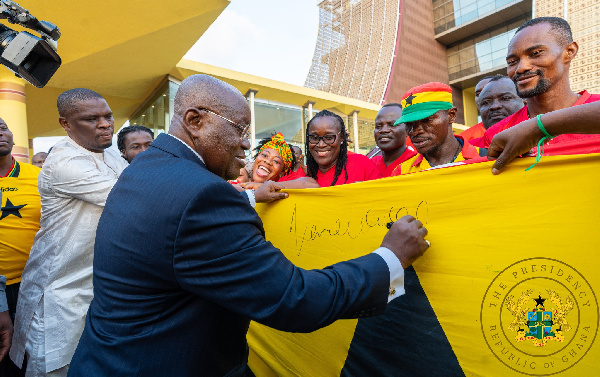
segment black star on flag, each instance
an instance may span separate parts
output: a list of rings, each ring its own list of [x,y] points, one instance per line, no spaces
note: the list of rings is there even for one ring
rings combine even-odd
[[[0,220],[1,220],[10,215],[13,215],[22,218],[21,213],[20,215],[19,210],[26,206],[28,204],[20,205],[16,206],[11,203],[10,199],[7,198],[5,207],[1,207],[1,213]]]
[[[405,103],[406,101],[406,106],[412,105],[412,101],[417,97],[415,96],[413,96],[412,93],[407,97],[406,96]]]
[[[543,308],[543,304],[546,299],[541,298],[541,295],[537,296],[539,297],[538,299],[534,299],[535,302],[536,300],[536,309],[537,307],[538,306],[542,306]]]

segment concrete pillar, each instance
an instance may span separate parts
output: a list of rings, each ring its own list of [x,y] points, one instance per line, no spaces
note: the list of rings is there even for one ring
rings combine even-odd
[[[358,124],[357,113],[358,115],[359,111],[355,110],[349,115],[352,115],[353,123],[353,130],[354,136],[353,134],[354,140],[353,138],[354,146],[354,151],[355,153],[359,153],[359,141]]]
[[[306,128],[308,123],[313,117],[313,106],[314,106],[316,102],[312,101],[307,101],[303,107],[307,109],[308,113],[308,118],[306,122],[303,122],[302,127],[302,141],[303,145],[306,145]]]
[[[29,142],[27,124],[25,87],[25,80],[16,77],[14,74],[4,67],[0,67],[0,117],[5,121],[12,133],[15,144],[12,150],[12,155],[17,161],[22,162],[29,163]]]
[[[251,151],[256,147],[256,135],[255,112],[255,107],[254,102],[255,96],[259,90],[252,89],[248,89],[245,95],[249,101],[249,105],[251,113],[251,120],[250,128],[251,130],[250,134]]]
[[[309,120],[309,122],[311,118],[312,120],[313,114],[313,105],[316,103],[312,101],[308,101],[307,104]]]

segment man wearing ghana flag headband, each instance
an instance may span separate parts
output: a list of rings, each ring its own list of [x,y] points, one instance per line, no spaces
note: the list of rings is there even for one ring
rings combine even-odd
[[[450,86],[437,82],[431,82],[413,88],[404,94],[401,103],[403,107],[402,117],[396,121],[396,124],[405,123],[406,130],[413,144],[419,153],[414,157],[404,162],[392,172],[392,176],[420,171],[436,166],[479,157],[477,149],[468,143],[462,137],[454,135],[452,131],[452,123],[456,120],[457,110],[452,103],[452,92]]]

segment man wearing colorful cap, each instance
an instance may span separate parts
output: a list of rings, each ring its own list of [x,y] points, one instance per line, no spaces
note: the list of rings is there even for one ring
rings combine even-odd
[[[420,171],[436,166],[478,157],[477,149],[465,141],[462,137],[453,135],[452,124],[455,120],[458,110],[452,105],[452,91],[449,86],[438,82],[431,82],[413,88],[404,94],[401,103],[403,107],[402,117],[394,124],[404,123],[407,132],[413,144],[419,153],[414,157],[406,161],[394,170],[392,176]]]

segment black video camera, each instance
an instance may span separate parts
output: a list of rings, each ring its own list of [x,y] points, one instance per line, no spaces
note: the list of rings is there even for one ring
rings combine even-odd
[[[0,24],[0,63],[8,68],[18,76],[23,78],[38,88],[44,87],[61,65],[61,59],[56,51],[56,42],[60,37],[60,32],[57,26],[47,21],[39,21],[26,10],[11,0],[0,0],[0,19],[5,18],[11,23],[20,25],[38,32],[41,38],[24,31],[18,32]]]

